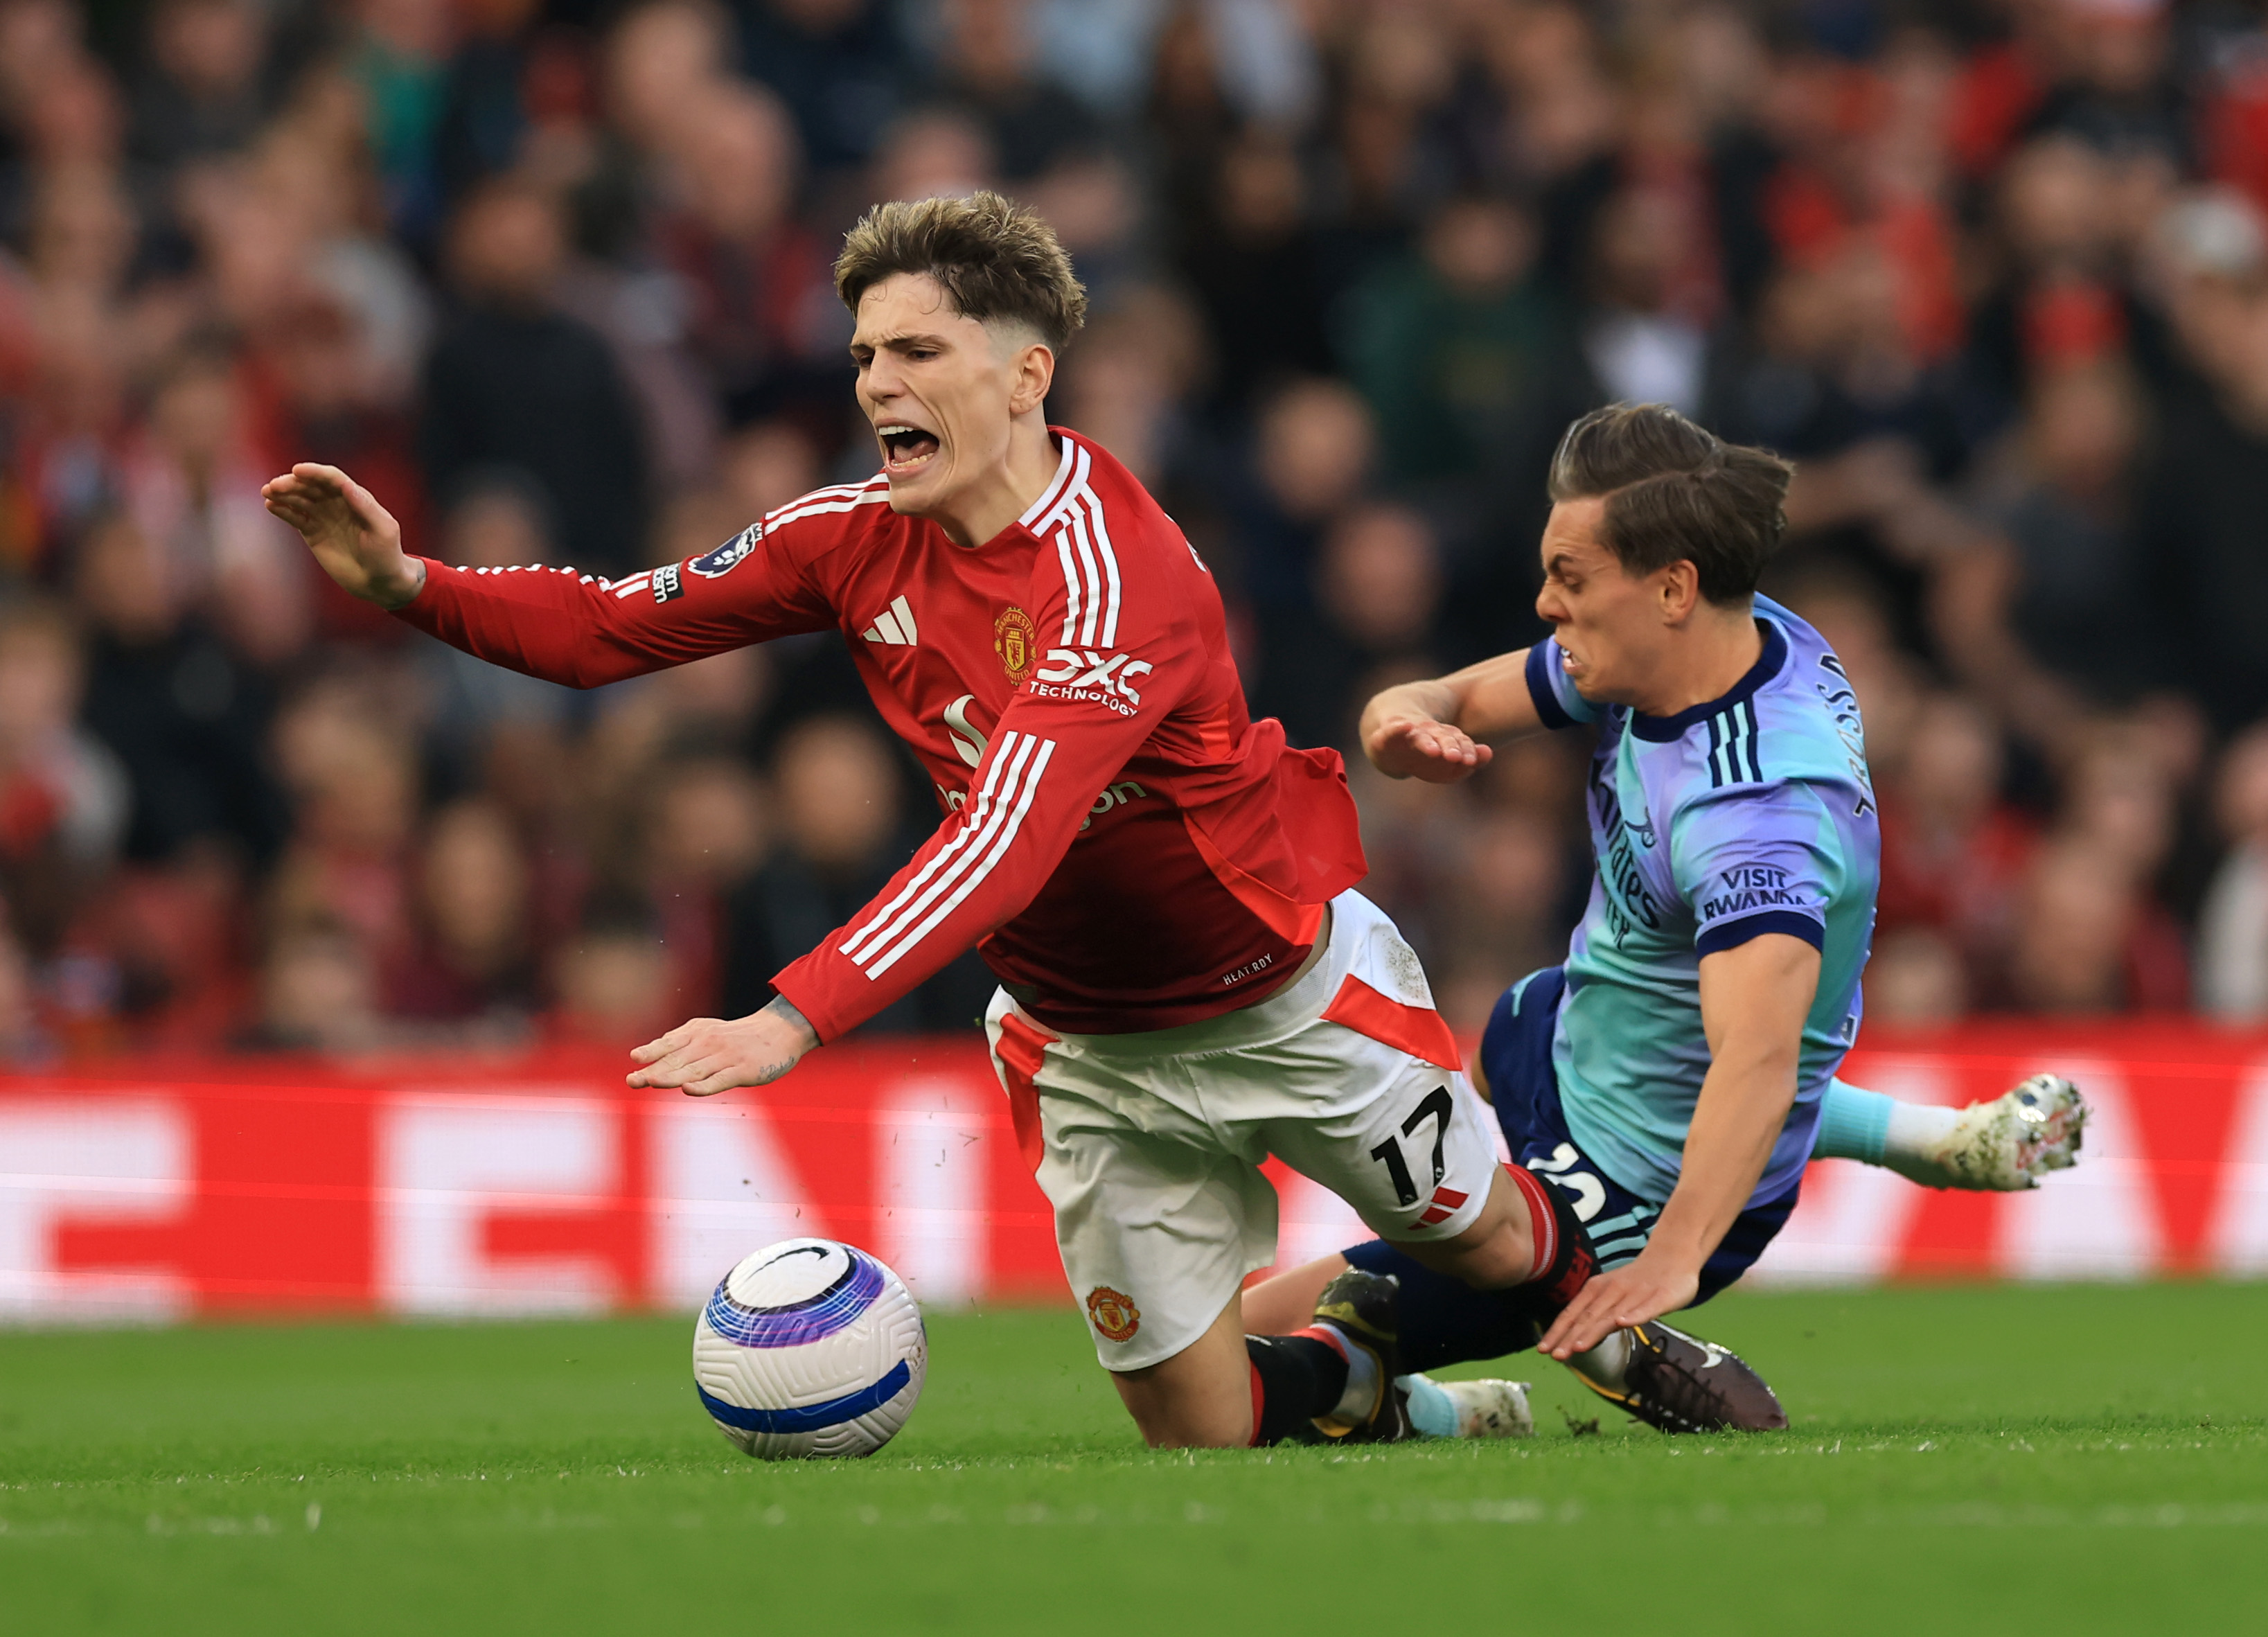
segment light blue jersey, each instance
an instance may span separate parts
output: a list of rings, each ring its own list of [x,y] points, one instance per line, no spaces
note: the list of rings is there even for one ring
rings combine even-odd
[[[1665,719],[1584,701],[1561,667],[1561,648],[1550,638],[1529,651],[1527,683],[1547,726],[1598,726],[1587,801],[1598,873],[1565,964],[1567,984],[1553,1039],[1554,1069],[1570,1135],[1603,1171],[1640,1198],[1666,1202],[1679,1176],[1685,1137],[1711,1058],[1704,1032],[1697,978],[1700,958],[1771,932],[1798,936],[1822,951],[1818,993],[1805,1022],[1796,1100],[1750,1203],[1775,1198],[1796,1180],[1811,1152],[1821,1097],[1857,1033],[1878,887],[1880,838],[1858,707],[1840,662],[1812,626],[1761,596],[1754,606],[1764,647],[1756,663],[1726,696]]]

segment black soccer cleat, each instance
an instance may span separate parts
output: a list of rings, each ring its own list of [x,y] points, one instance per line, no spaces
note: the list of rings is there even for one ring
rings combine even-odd
[[[1359,1442],[1401,1441],[1417,1436],[1408,1413],[1406,1393],[1395,1383],[1401,1372],[1398,1347],[1398,1279],[1351,1267],[1331,1280],[1320,1294],[1314,1316],[1316,1326],[1329,1325],[1352,1348],[1368,1353],[1376,1364],[1380,1390],[1368,1417],[1357,1422],[1328,1416],[1315,1418],[1314,1426],[1326,1438]]]
[[[1786,1429],[1788,1420],[1773,1390],[1745,1361],[1726,1349],[1654,1321],[1630,1329],[1630,1353],[1619,1389],[1602,1384],[1580,1370],[1575,1373],[1587,1387],[1647,1424],[1670,1434],[1727,1430],[1764,1431]]]

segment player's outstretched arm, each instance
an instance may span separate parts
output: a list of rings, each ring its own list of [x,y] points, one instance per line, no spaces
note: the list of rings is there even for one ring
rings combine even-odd
[[[1380,692],[1366,705],[1360,726],[1363,748],[1371,763],[1388,777],[1444,783],[1456,782],[1489,763],[1492,753],[1485,741],[1535,732],[1543,726],[1526,682],[1527,649],[1482,662],[1445,677],[1402,684]]]
[[[399,525],[367,490],[335,468],[305,462],[262,488],[268,509],[298,530],[326,571],[346,590],[394,612],[408,623],[481,659],[568,687],[592,688],[780,636],[827,630],[838,623],[827,590],[806,571],[811,545],[824,547],[853,505],[880,504],[830,490],[819,504],[787,507],[703,557],[611,580],[566,567],[463,568],[406,554]]]
[[[300,533],[320,565],[348,593],[390,610],[414,600],[425,581],[424,564],[403,552],[400,524],[367,490],[338,468],[315,463],[301,463],[263,486],[262,498],[268,510]]]
[[[706,1096],[736,1088],[762,1086],[782,1077],[820,1043],[816,1032],[795,1007],[780,996],[755,1013],[738,1020],[696,1019],[633,1051],[633,1059],[643,1066],[628,1075],[628,1084],[634,1088],[681,1088],[688,1095]]]
[[[1645,1249],[1631,1264],[1590,1279],[1542,1338],[1539,1348],[1563,1361],[1599,1345],[1613,1331],[1647,1322],[1690,1303],[1704,1265],[1738,1217],[1763,1174],[1795,1096],[1803,1026],[1815,998],[1821,968],[1821,953],[1804,939],[1771,932],[1704,957],[1698,965],[1703,1021],[1712,1057],[1686,1139],[1679,1180]]]

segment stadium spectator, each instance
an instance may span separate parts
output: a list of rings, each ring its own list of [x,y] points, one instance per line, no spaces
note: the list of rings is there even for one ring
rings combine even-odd
[[[1386,470],[1410,482],[1498,473],[1515,493],[1540,486],[1545,462],[1567,418],[1560,399],[1548,389],[1554,351],[1563,345],[1565,317],[1550,296],[1528,279],[1534,255],[1534,226],[1508,200],[1474,196],[1452,203],[1429,223],[1418,256],[1381,271],[1355,291],[1349,344],[1351,372],[1379,416]]]
[[[987,129],[1005,181],[1023,185],[1057,165],[1073,151],[1094,145],[1101,137],[1096,121],[1075,97],[1044,76],[1026,0],[948,0],[937,10],[941,35],[936,56],[934,93],[971,113]]]
[[[427,697],[429,749],[459,786],[476,783],[496,728],[508,722],[556,727],[578,709],[572,693],[554,684],[475,661],[446,645],[420,640],[413,650]],[[467,472],[444,518],[436,555],[451,563],[486,569],[521,568],[557,558],[551,544],[550,506],[531,480],[510,468]]]
[[[2001,537],[1979,553],[1990,558],[1962,574],[1960,593],[1979,643],[2015,645],[2027,666],[2046,672],[2097,703],[2121,703],[2161,682],[2163,674],[2162,634],[2137,616],[2147,607],[2146,564],[2138,556],[2132,493],[2136,460],[2145,434],[2139,390],[2130,372],[2116,363],[2088,363],[2064,367],[2040,381],[2003,468],[1992,476],[1979,498],[1984,515],[1999,524]]]
[[[43,954],[56,950],[79,907],[112,861],[125,826],[130,791],[125,769],[77,720],[86,666],[77,632],[63,612],[46,603],[24,603],[0,612],[0,892],[15,938]]]
[[[675,174],[681,203],[660,216],[653,227],[657,251],[689,310],[684,342],[705,370],[727,419],[739,423],[770,413],[821,390],[839,398],[848,327],[828,283],[827,247],[790,214],[798,190],[799,163],[793,128],[779,100],[754,90],[714,91],[679,141]]]
[[[114,512],[94,523],[79,546],[72,589],[91,630],[83,723],[124,766],[132,793],[123,850],[129,859],[162,862],[195,840],[225,839],[256,863],[272,862],[285,840],[288,822],[280,793],[265,763],[262,743],[274,707],[272,689],[259,672],[243,664],[206,623],[182,606],[163,556],[131,517]]]
[[[308,993],[348,995],[327,1050],[460,1025],[387,1021],[405,954],[434,933],[419,888],[444,814],[502,813],[526,876],[528,960],[508,1009],[553,1005],[561,1030],[607,1036],[681,990],[750,994],[836,879],[802,851],[788,790],[800,722],[864,707],[840,643],[814,636],[580,698],[484,667],[477,679],[317,577],[255,507],[257,482],[296,458],[346,461],[433,551],[502,569],[546,560],[612,576],[700,554],[810,489],[872,471],[869,435],[850,416],[829,248],[873,198],[1008,182],[1054,219],[1093,291],[1094,321],[1064,361],[1051,417],[1100,438],[1160,494],[1222,586],[1255,702],[1329,741],[1384,667],[1453,664],[1530,639],[1542,458],[1565,419],[1606,397],[1663,399],[1800,461],[1776,589],[1835,642],[1865,713],[1887,847],[1874,1016],[1923,1021],[2008,1006],[2176,1006],[2192,942],[2200,1006],[2251,1015],[2251,729],[2268,715],[2258,520],[2268,509],[2268,195],[2256,18],[2081,0],[1957,20],[1849,6],[1607,8],[1577,0],[1092,5],[1054,0],[645,0],[611,14],[539,0],[365,0],[334,11],[206,0],[86,13],[63,0],[0,3],[0,642],[7,790],[38,786],[36,738],[122,770],[123,830],[49,910],[10,881],[32,1021],[0,1036],[64,1055],[245,1034],[310,1041]],[[1444,795],[1362,781],[1378,893],[1456,995],[1565,931],[1562,855],[1580,782],[1528,771]],[[865,778],[885,838],[932,822],[911,779]],[[67,649],[35,634],[51,616],[79,643],[85,688],[60,738]],[[690,864],[730,811],[748,827],[742,864]],[[334,776],[320,741],[373,737],[378,773]],[[972,1007],[949,998],[907,1014],[957,1027]],[[382,874],[399,913],[355,909]]]
[[[564,560],[590,572],[619,573],[634,565],[646,510],[644,437],[637,406],[603,340],[588,327],[555,309],[550,293],[567,251],[559,207],[549,195],[528,181],[505,177],[482,186],[460,206],[450,232],[450,256],[463,305],[436,340],[426,370],[420,451],[429,490],[449,493],[468,468],[491,465],[516,468],[534,480],[551,506]]]
[[[682,1018],[692,998],[680,995],[672,983],[670,968],[657,926],[645,909],[633,901],[600,897],[586,910],[581,925],[556,942],[550,967],[551,987],[556,998],[549,1022],[553,1037],[563,1042],[622,1047],[635,1043]]]
[[[1882,933],[1927,933],[1964,970],[1963,992],[1988,994],[1995,974],[2004,969],[2025,882],[2039,845],[2036,824],[2004,800],[2005,749],[1996,725],[1965,697],[1938,693],[1920,704],[1892,779],[1878,779],[1882,843],[1878,924]]]
[[[2256,725],[2230,745],[2220,768],[2214,803],[2220,834],[2228,849],[2214,875],[2201,910],[2196,957],[2198,1003],[2201,1011],[2234,1024],[2268,1019],[2268,728]]]
[[[318,918],[284,924],[273,938],[260,982],[260,1011],[254,1027],[236,1043],[242,1049],[356,1055],[384,1047],[390,1040],[379,1007],[378,980],[368,950],[352,929],[336,922]]]
[[[42,1019],[33,984],[33,967],[14,935],[0,929],[0,1062],[17,1071],[47,1066],[57,1058],[58,1047]]]
[[[383,184],[387,215],[397,231],[414,242],[429,242],[438,223],[441,201],[436,154],[453,19],[445,0],[362,0],[350,10],[355,29],[342,64],[365,100],[370,148]]]
[[[295,830],[272,881],[270,913],[282,925],[323,923],[345,928],[379,975],[392,962],[407,958],[414,936],[412,852],[420,791],[411,748],[376,713],[314,697],[279,726],[279,738],[299,741],[286,754],[294,786]]]
[[[1234,546],[1226,571],[1236,589],[1259,608],[1311,605],[1314,573],[1327,528],[1367,492],[1376,462],[1378,433],[1374,417],[1363,399],[1341,381],[1305,378],[1285,384],[1261,406],[1254,435],[1251,466],[1227,486]]]
[[[132,96],[132,149],[143,163],[162,170],[207,154],[233,152],[249,144],[271,109],[273,87],[269,76],[270,13],[252,0],[169,0],[152,10],[149,24],[149,63]]]
[[[719,463],[724,487],[743,519],[756,520],[821,485],[821,455],[811,435],[794,421],[776,419],[754,424],[735,434],[721,453]]]
[[[737,10],[741,63],[747,72],[781,96],[794,114],[807,155],[821,173],[841,173],[872,157],[880,134],[904,103],[916,72],[910,50],[899,28],[899,9],[874,0],[750,0]]]
[[[2039,852],[2024,881],[2008,970],[2016,1008],[2046,1014],[2176,1010],[2187,1001],[2185,953],[2177,940],[2168,942],[2143,892],[2118,857],[2081,838],[2054,841]]]
[[[1122,289],[1111,308],[1085,331],[1057,391],[1062,420],[1095,436],[1152,490],[1188,495],[1199,456],[1197,432],[1189,409],[1205,361],[1198,319],[1184,299],[1154,284]]]
[[[1388,675],[1393,681],[1440,670],[1429,653],[1443,581],[1440,549],[1427,521],[1408,508],[1371,505],[1355,509],[1336,523],[1322,542],[1312,607],[1285,606],[1260,615],[1258,627],[1266,660],[1262,679],[1252,685],[1258,708],[1282,719],[1293,743],[1328,746],[1345,742],[1354,727],[1349,712],[1367,697],[1368,679]],[[1350,692],[1348,678],[1362,678]]]
[[[824,714],[792,727],[780,742],[775,762],[778,844],[764,866],[727,895],[722,993],[727,1015],[741,1015],[762,1006],[770,995],[769,977],[798,952],[815,945],[885,886],[909,850],[898,762],[877,730],[855,719]],[[980,1014],[990,985],[971,975],[965,957],[921,992],[900,1001],[863,1026],[877,1033],[960,1027]]]
[[[384,1010],[393,1019],[460,1025],[457,1040],[510,1044],[541,1009],[540,970],[530,901],[534,881],[511,816],[495,803],[475,798],[460,800],[438,810],[429,825],[416,859],[412,912],[415,931],[382,974]]]
[[[1219,404],[1234,412],[1248,409],[1259,393],[1286,374],[1314,375],[1328,372],[1333,361],[1328,330],[1328,299],[1319,241],[1312,225],[1307,183],[1293,145],[1278,134],[1258,129],[1241,135],[1220,155],[1200,203],[1175,225],[1175,267],[1195,294],[1207,321],[1215,363],[1212,382]]]
[[[998,157],[985,123],[964,109],[939,104],[916,108],[893,122],[884,133],[869,166],[865,193],[873,199],[961,196],[996,184]]]
[[[715,1009],[723,984],[727,948],[726,899],[762,866],[770,851],[770,815],[764,790],[743,761],[728,754],[701,752],[678,755],[654,771],[646,782],[646,808],[637,849],[671,969],[673,986],[696,1013]]]

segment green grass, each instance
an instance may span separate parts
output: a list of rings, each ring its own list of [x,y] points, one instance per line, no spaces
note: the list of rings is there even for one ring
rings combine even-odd
[[[896,1633],[1384,1631],[1528,1633],[1565,1626],[1680,1633],[2190,1632],[2268,1626],[2268,1287],[2174,1285],[2127,1288],[1940,1289],[1727,1297],[1697,1327],[1743,1352],[1776,1382],[1796,1421],[1788,1434],[1668,1440],[1608,1417],[1598,1436],[1572,1436],[1561,1412],[1594,1412],[1559,1368],[1531,1360],[1543,1435],[1524,1443],[1159,1456],[1139,1449],[1071,1312],[938,1317],[928,1391],[906,1434],[869,1463],[762,1465],[738,1456],[707,1426],[689,1388],[687,1321],[447,1327],[232,1327],[121,1334],[0,1334],[0,1633]]]

